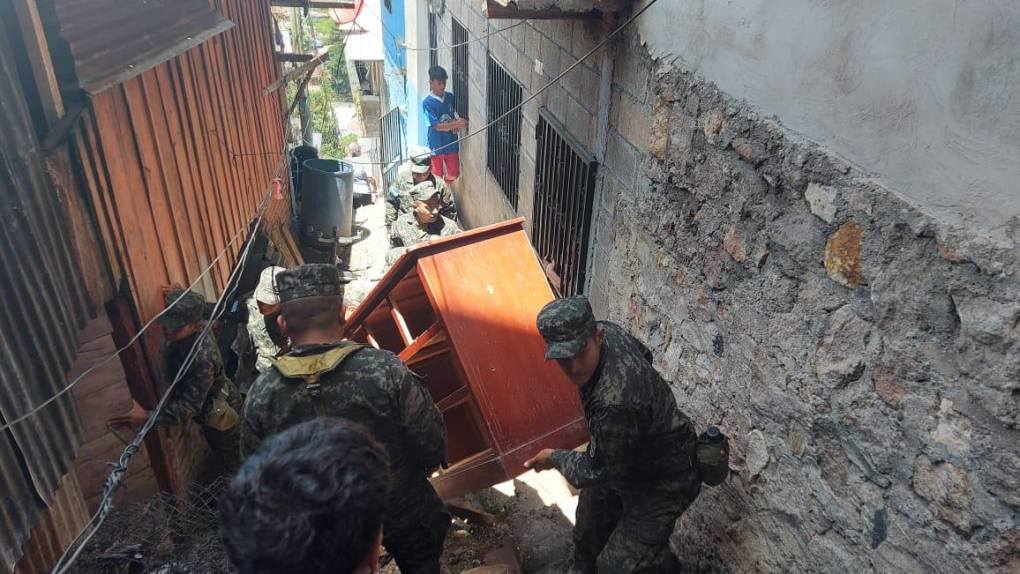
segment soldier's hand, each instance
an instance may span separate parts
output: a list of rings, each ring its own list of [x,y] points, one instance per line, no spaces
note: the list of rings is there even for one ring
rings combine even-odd
[[[532,469],[538,472],[555,468],[551,457],[555,450],[546,448],[542,450],[534,457],[524,463],[525,468]]]
[[[133,405],[128,414],[110,418],[107,424],[112,427],[117,428],[125,427],[132,428],[138,428],[145,424],[149,417],[149,412],[144,409],[139,403],[133,400]]]

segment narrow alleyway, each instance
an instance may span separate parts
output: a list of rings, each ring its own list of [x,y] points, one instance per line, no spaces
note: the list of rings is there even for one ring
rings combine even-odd
[[[576,497],[559,473],[550,472],[538,473],[530,471],[515,479],[455,500],[452,504],[480,512],[493,518],[492,525],[456,517],[449,535],[443,561],[444,572],[450,574],[462,572],[505,559],[503,555],[485,557],[505,545],[513,548],[521,572],[550,574],[568,571]],[[357,307],[384,275],[387,269],[385,258],[389,245],[385,223],[385,201],[380,197],[375,203],[358,208],[355,215],[355,224],[361,239],[352,247],[350,268],[355,278],[345,289],[345,303],[349,310]],[[391,562],[383,572],[400,572]]]

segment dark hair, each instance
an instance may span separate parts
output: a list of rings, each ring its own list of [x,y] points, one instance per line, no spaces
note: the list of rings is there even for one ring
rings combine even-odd
[[[448,77],[446,70],[441,66],[436,65],[429,68],[428,72],[430,81],[436,80],[447,81]]]
[[[284,302],[281,306],[281,315],[285,318],[288,335],[298,335],[313,330],[333,328],[341,322],[340,311],[342,300],[340,296],[318,296],[314,297],[306,297]]]
[[[240,574],[261,574],[292,572],[332,574],[353,572],[368,556],[381,529],[390,479],[387,453],[363,427],[345,420],[321,417],[295,426],[269,439],[244,464],[220,498],[220,536],[232,562]]]

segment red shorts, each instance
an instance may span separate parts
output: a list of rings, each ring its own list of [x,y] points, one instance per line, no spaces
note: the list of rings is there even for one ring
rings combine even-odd
[[[460,175],[459,164],[459,152],[437,155],[431,156],[431,171],[434,176],[443,178],[447,182],[451,182],[457,179]]]

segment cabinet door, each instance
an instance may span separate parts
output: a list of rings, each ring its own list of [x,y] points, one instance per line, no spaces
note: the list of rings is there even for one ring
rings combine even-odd
[[[431,479],[442,497],[449,498],[492,485],[523,473],[523,462],[545,447],[574,448],[588,439],[577,389],[566,379],[555,364],[544,360],[544,344],[535,323],[540,308],[554,298],[520,219],[455,235],[413,248],[403,255],[351,317],[350,337],[394,352],[421,376],[446,422],[448,467]]]
[[[524,471],[523,462],[545,447],[573,448],[587,440],[585,423],[577,391],[555,364],[544,359],[544,342],[537,330],[536,319],[539,310],[554,297],[525,232],[517,230],[425,256],[418,260],[418,273],[437,314],[442,317],[447,333],[506,474],[513,477]]]

